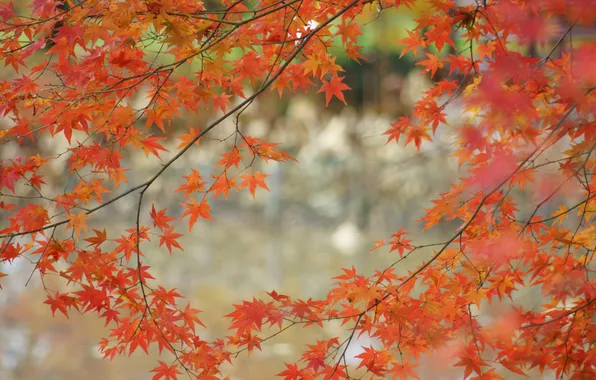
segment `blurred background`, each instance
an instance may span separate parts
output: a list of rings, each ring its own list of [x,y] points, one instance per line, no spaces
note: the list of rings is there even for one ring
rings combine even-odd
[[[446,191],[458,175],[456,162],[447,159],[454,141],[447,127],[432,142],[423,144],[421,151],[393,143],[386,145],[382,134],[397,117],[409,113],[415,101],[430,85],[429,77],[413,66],[410,53],[399,60],[401,46],[396,41],[407,36],[406,30],[415,27],[413,20],[425,7],[423,0],[414,9],[386,10],[380,13],[373,6],[361,17],[366,24],[361,39],[367,61],[360,64],[346,60],[339,49],[335,53],[346,72],[346,83],[353,89],[346,94],[347,107],[334,99],[326,109],[321,95],[286,94],[281,100],[276,91],[264,94],[242,115],[241,122],[244,134],[282,143],[281,148],[297,158],[298,162],[256,164],[258,169],[271,175],[267,182],[270,192],[257,190],[256,201],[246,192],[231,194],[229,200],[219,198],[212,206],[214,222],[201,222],[188,234],[186,225],[177,226],[177,231],[186,235],[179,241],[185,249],[169,255],[164,248],[145,252],[153,274],[164,286],[175,287],[203,312],[200,317],[207,326],[202,335],[209,338],[225,336],[228,320],[222,316],[232,311],[233,304],[271,290],[301,298],[324,298],[334,277],[341,272],[340,268],[353,266],[368,276],[376,269],[383,269],[396,259],[382,251],[369,253],[375,242],[402,228],[414,232],[422,226],[416,222],[439,194]],[[22,260],[0,268],[8,277],[3,279],[0,294],[0,380],[64,379],[139,380],[152,378],[148,371],[156,365],[154,353],[148,357],[142,352],[108,361],[102,359],[96,344],[108,331],[93,315],[51,316],[37,275],[27,284],[33,268],[29,262]],[[344,334],[339,324],[327,323],[324,329],[292,328],[263,345],[263,351],[240,355],[232,367],[225,369],[233,380],[269,379],[284,369],[283,363],[297,360],[305,345],[316,340]],[[168,208],[173,215],[181,214],[180,198],[171,195],[192,168],[199,170],[205,179],[228,146],[217,140],[228,136],[235,128],[230,121],[218,128],[167,171],[151,188],[145,203],[144,217],[148,219],[152,202],[157,209]],[[114,235],[134,226],[136,195],[105,208],[95,219],[105,226],[108,219]],[[149,178],[159,165],[159,160],[147,159],[141,151],[126,156],[129,185],[133,186]],[[6,143],[0,150],[0,158],[5,159],[24,154],[55,154],[67,147],[58,140],[44,140],[25,148]],[[413,238],[418,245],[438,241],[449,233],[455,226],[444,224]],[[430,366],[420,369],[420,378],[458,379],[461,374]],[[211,119],[192,116],[172,122],[172,131],[204,126]],[[462,113],[456,101],[447,108],[449,125],[457,125]],[[63,184],[63,167],[56,165],[54,177],[46,180],[56,186],[57,193]],[[347,357],[358,355],[358,346],[372,344],[363,338],[352,345]],[[415,257],[398,268],[402,274],[421,258]],[[15,73],[0,68],[0,79],[8,79]],[[178,142],[174,137],[166,148],[173,152]]]

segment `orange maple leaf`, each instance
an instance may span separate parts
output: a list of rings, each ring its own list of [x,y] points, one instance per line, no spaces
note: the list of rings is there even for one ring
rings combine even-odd
[[[163,362],[158,360],[159,366],[150,371],[155,373],[151,380],[175,380],[179,377],[177,375],[182,374],[178,369],[178,365],[174,364],[170,366]]]
[[[227,175],[223,174],[224,175],[218,176],[211,175],[215,180],[211,187],[210,187],[209,191],[214,193],[213,198],[215,199],[222,194],[228,199],[229,190],[232,188],[238,189],[238,186],[235,181],[235,178],[230,178],[228,179]]]
[[[183,148],[190,144],[193,140],[199,136],[201,132],[199,128],[190,128],[188,133],[178,136],[178,139],[182,141],[179,144],[176,149],[178,150]],[[194,144],[198,146],[200,142],[200,138],[199,140],[198,138]]]
[[[211,209],[206,199],[203,199],[199,205],[195,199],[190,199],[188,203],[180,203],[186,210],[181,217],[190,216],[189,223],[189,230],[192,230],[192,228],[196,222],[199,216],[207,220],[212,221],[211,214]]]
[[[417,53],[417,48],[426,48],[426,43],[424,37],[421,37],[419,32],[417,30],[409,31],[411,30],[406,30],[409,36],[396,42],[400,44],[406,45],[402,50],[400,55],[400,59],[404,55],[410,50],[412,50],[414,55],[418,54]]]
[[[191,174],[183,177],[186,179],[186,183],[175,190],[177,192],[184,191],[184,196],[187,197],[192,193],[200,191],[204,191],[204,186],[207,182],[202,181],[202,177],[198,171],[194,169],[191,169]]]
[[[91,246],[98,246],[100,245],[107,240],[107,233],[105,229],[103,229],[103,231],[101,231],[94,229],[93,230],[96,235],[97,236],[89,238],[83,239],[88,242],[89,242]]]
[[[74,236],[77,237],[80,235],[81,230],[87,231],[87,224],[86,222],[91,216],[84,212],[80,212],[78,213],[69,215],[69,221],[67,225],[68,227],[73,228]]]
[[[162,145],[157,142],[163,140],[163,138],[153,137],[149,134],[145,139],[141,139],[140,142],[142,144],[142,148],[148,158],[149,153],[153,154],[158,158],[160,158],[159,151],[168,151]]]
[[[231,152],[222,153],[221,155],[223,158],[215,164],[218,166],[224,166],[225,169],[228,169],[233,166],[238,167],[241,161],[242,157],[239,153],[238,147],[234,146]]]
[[[248,187],[251,194],[255,199],[255,191],[258,186],[268,191],[269,189],[264,181],[269,175],[257,171],[254,174],[244,174],[239,177],[243,179],[239,187],[240,189]]]
[[[406,147],[412,140],[419,151],[420,147],[423,140],[431,141],[431,138],[428,132],[428,128],[423,126],[419,126],[417,127],[412,127],[406,131],[406,137],[405,143]]]

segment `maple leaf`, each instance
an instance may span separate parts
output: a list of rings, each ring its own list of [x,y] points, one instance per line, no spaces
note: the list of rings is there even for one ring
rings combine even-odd
[[[303,92],[307,93],[307,87],[313,84],[313,83],[308,75],[301,66],[302,71],[298,69],[298,66],[293,66],[290,70],[292,78],[292,87],[294,92],[301,88]]]
[[[67,225],[68,227],[73,228],[74,236],[77,237],[80,235],[81,230],[87,231],[87,225],[86,221],[91,217],[87,213],[83,212],[72,214],[69,215],[69,221]]]
[[[183,297],[174,289],[168,290],[161,286],[157,286],[159,287],[151,293],[155,296],[152,302],[154,304],[159,304],[163,303],[168,304],[175,304],[177,298]]]
[[[341,67],[335,63],[336,59],[336,57],[328,57],[323,60],[323,61],[319,67],[321,72],[319,77],[323,77],[327,75],[327,74],[331,74],[332,76],[333,77],[337,76],[337,72],[344,71]]]
[[[326,102],[326,106],[328,106],[329,102],[334,95],[336,97],[347,105],[344,96],[342,92],[344,90],[348,90],[351,88],[342,82],[344,77],[333,76],[329,82],[328,82],[323,79],[322,82],[323,84],[317,93],[325,92]]]
[[[391,240],[387,243],[391,244],[390,252],[398,251],[400,257],[402,257],[405,250],[410,250],[414,248],[408,244],[412,241],[402,238],[406,235],[406,231],[400,230],[395,233],[391,235]]]
[[[494,368],[492,368],[478,376],[472,377],[470,377],[470,380],[500,380],[504,378],[500,376],[496,373]],[[523,372],[522,375],[524,375]]]
[[[401,365],[396,363],[390,368],[389,373],[393,375],[391,379],[401,379],[405,380],[412,379],[419,379],[414,370],[415,366],[414,366],[406,361]]]
[[[15,13],[14,8],[12,1],[10,2],[6,2],[2,4],[0,4],[0,17],[5,21],[10,19],[14,14]]]
[[[259,187],[269,191],[269,189],[264,181],[265,177],[266,178],[270,176],[268,174],[264,174],[258,171],[253,174],[245,174],[241,175],[242,181],[239,186],[239,190],[243,188],[248,187],[251,194],[255,199],[255,191],[257,187]]]
[[[4,167],[0,166],[0,191],[3,187],[7,187],[14,195],[15,193],[14,183],[20,178],[19,174],[14,170],[8,167]]]
[[[42,177],[36,174],[32,174],[28,181],[30,184],[38,189],[41,189],[42,185],[47,183],[42,179]]]
[[[346,24],[346,20],[342,19],[342,23],[338,27],[338,34],[341,35],[342,41],[343,44],[347,44],[349,41],[356,42],[358,37],[358,36],[362,35],[361,28],[359,24],[355,22],[347,23]]]
[[[464,372],[464,376],[465,378],[469,377],[472,372],[474,372],[481,376],[482,372],[481,367],[488,365],[477,355],[479,354],[472,352],[473,348],[469,347],[463,352],[459,356],[460,360],[453,365],[457,366],[461,366],[465,367]]]
[[[218,166],[224,166],[225,169],[228,169],[233,166],[238,167],[241,161],[242,157],[239,153],[238,149],[235,145],[230,153],[222,153],[221,155],[223,158],[215,164]]]
[[[279,77],[277,79],[273,84],[271,88],[271,91],[277,90],[278,92],[279,97],[282,98],[285,89],[291,89],[290,83],[291,79],[290,75],[286,74],[287,75],[282,75]],[[285,71],[284,74],[286,73]]]
[[[278,162],[282,162],[288,160],[298,161],[295,158],[283,151],[273,149],[280,144],[278,143],[269,143],[265,141],[261,141],[255,148],[258,155],[267,163],[270,159]]]
[[[94,229],[93,230],[96,235],[95,237],[87,238],[83,239],[91,244],[89,245],[92,246],[98,246],[100,245],[107,240],[107,233],[105,229],[103,229],[103,231],[101,231]]]
[[[10,263],[21,255],[23,247],[19,244],[9,244],[3,243],[0,247],[0,262],[6,262]]]
[[[199,205],[195,199],[191,199],[186,203],[180,203],[186,210],[181,217],[190,216],[189,221],[189,230],[192,230],[192,228],[196,222],[199,216],[207,220],[213,221],[210,215],[211,213],[211,209],[206,199],[203,199]]]
[[[367,60],[367,58],[361,54],[362,47],[353,45],[346,47],[346,56],[350,59],[355,61],[360,64],[360,60],[368,61]]]
[[[174,233],[173,228],[167,228],[169,229],[165,229],[162,235],[160,235],[160,244],[158,245],[163,246],[161,245],[165,244],[170,254],[171,254],[172,247],[178,248],[179,249],[183,251],[183,249],[177,241],[177,239],[183,236],[182,234]]]
[[[138,347],[142,347],[141,348],[146,354],[148,354],[148,346],[147,333],[145,332],[141,332],[133,337],[130,342],[129,349],[129,356],[131,356]]]
[[[178,369],[178,365],[174,364],[170,366],[163,362],[158,360],[159,366],[150,371],[155,373],[151,380],[176,380],[178,375],[182,373]]]
[[[449,74],[456,70],[461,73],[466,74],[470,72],[473,68],[477,68],[478,62],[474,61],[467,57],[460,55],[449,55],[446,60],[450,65],[450,69]]]
[[[164,119],[170,121],[173,117],[173,112],[169,109],[159,105],[156,109],[149,109],[144,112],[147,118],[145,125],[149,127],[154,124],[157,125],[160,130],[165,134],[166,132],[164,123]]]
[[[516,290],[513,279],[509,275],[503,276],[495,279],[494,282],[499,298],[503,299],[505,295],[511,297],[511,292]]]
[[[424,66],[425,68],[423,72],[427,72],[430,71],[431,73],[431,79],[435,75],[437,70],[444,67],[443,63],[436,54],[426,53],[426,55],[428,59],[417,62],[416,65]]]
[[[237,189],[238,187],[235,181],[235,178],[228,179],[226,174],[218,176],[212,176],[215,180],[211,186],[209,191],[214,193],[213,198],[215,199],[222,194],[228,199],[229,190],[233,188]]]
[[[48,294],[45,302],[43,303],[50,305],[51,310],[53,314],[58,310],[64,314],[68,319],[68,309],[74,307],[76,310],[77,306],[75,300],[75,298],[66,294],[62,294],[55,292],[54,298]]]
[[[423,140],[431,141],[432,140],[428,132],[428,128],[423,126],[417,127],[412,127],[407,130],[406,135],[406,139],[405,143],[406,147],[412,140],[419,151],[420,147]]]
[[[213,95],[211,98],[215,110],[220,109],[225,114],[228,106],[232,105],[232,103],[228,99],[232,96],[230,95],[225,94],[221,94],[219,95]]]
[[[152,205],[152,209],[150,213],[150,215],[153,220],[153,226],[158,228],[162,230],[170,228],[170,227],[169,223],[175,219],[174,217],[168,216],[164,213],[166,213],[166,209],[163,209],[159,211],[156,211],[155,206],[156,205]]]
[[[334,277],[332,278],[337,279],[343,281],[348,281],[356,277],[357,273],[356,269],[352,265],[351,269],[342,268],[345,274]]]
[[[19,66],[23,66],[26,67],[26,65],[22,53],[17,51],[9,55],[4,58],[5,63],[5,67],[11,64],[17,74],[19,71]]]
[[[408,37],[397,41],[397,43],[401,44],[406,45],[400,54],[400,58],[404,56],[408,51],[412,50],[415,56],[417,53],[417,48],[426,48],[426,43],[423,37],[421,37],[419,32],[415,30],[414,31],[406,30]]]
[[[321,64],[322,64],[322,60],[315,56],[311,55],[309,55],[307,60],[303,63],[304,70],[304,74],[307,74],[312,73],[312,76],[317,76],[318,69]]]
[[[284,380],[296,380],[305,379],[306,371],[305,369],[299,369],[297,365],[295,364],[289,364],[285,363],[286,369],[276,375],[284,378]]]
[[[346,368],[343,364],[338,366],[327,366],[322,372],[321,370],[321,375],[323,375],[323,379],[326,380],[337,380],[344,379],[347,377]]]
[[[455,49],[455,45],[451,37],[451,31],[452,33],[451,25],[446,26],[440,25],[435,25],[435,27],[425,32],[425,36],[427,37],[428,41],[434,43],[438,51],[442,50],[445,44],[449,45]]]
[[[104,327],[109,325],[111,321],[112,322],[115,322],[113,323],[118,324],[119,318],[119,313],[117,310],[112,309],[108,310],[107,310],[99,316],[105,318],[106,321]]]
[[[382,350],[379,351],[374,349],[373,347],[362,347],[364,351],[360,354],[354,357],[361,359],[361,361],[357,368],[366,367],[368,371],[377,376],[382,376],[388,372],[388,370],[386,367],[390,360],[390,355],[388,351]]]
[[[140,140],[140,142],[142,146],[143,151],[144,151],[146,156],[148,157],[149,153],[150,153],[154,155],[158,158],[160,158],[158,150],[159,151],[168,151],[161,145],[157,142],[163,140],[163,138],[153,137],[150,136],[152,135],[148,135],[145,139]]]
[[[191,330],[194,330],[195,326],[195,323],[200,326],[206,327],[200,320],[196,315],[201,312],[201,310],[195,309],[190,307],[190,304],[187,304],[187,305],[183,311],[181,311],[181,314],[184,320]]]
[[[178,137],[179,140],[181,140],[180,144],[178,145],[176,149],[179,150],[187,146],[188,145],[199,136],[201,132],[199,128],[189,128],[189,133],[183,134]],[[198,146],[200,142],[200,139],[196,139],[198,140],[194,144]]]
[[[186,183],[178,188],[176,192],[184,191],[184,196],[187,197],[191,194],[198,191],[204,191],[204,186],[207,182],[202,181],[202,178],[197,170],[191,168],[191,174],[183,177],[186,179]]]
[[[388,136],[386,143],[393,141],[398,142],[400,137],[410,126],[410,120],[406,117],[402,116],[396,121],[391,124],[391,128],[383,133],[383,134]]]
[[[243,301],[241,305],[234,305],[235,311],[224,316],[227,317],[232,318],[232,323],[230,326],[231,329],[236,329],[241,335],[252,330],[261,331],[263,325],[263,321],[267,319],[270,314],[273,307],[272,303],[266,303],[253,297],[252,301]]]

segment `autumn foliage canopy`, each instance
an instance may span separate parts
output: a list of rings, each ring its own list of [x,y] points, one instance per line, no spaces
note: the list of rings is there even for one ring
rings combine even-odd
[[[350,90],[330,48],[339,45],[351,60],[365,61],[358,39],[363,27],[357,16],[366,8],[414,7],[415,0],[278,0],[205,2],[193,0],[32,0],[26,9],[9,2],[0,3],[0,59],[11,74],[0,82],[0,149],[16,142],[25,149],[60,137],[68,142],[60,155],[20,154],[0,161],[0,260],[5,266],[22,259],[33,263],[36,276],[61,278],[63,287],[46,289],[46,304],[55,314],[92,313],[103,319],[111,331],[99,344],[105,358],[156,347],[163,357],[151,372],[154,379],[225,379],[221,367],[243,351],[260,350],[271,334],[262,332],[323,325],[339,319],[347,337],[319,340],[305,347],[301,357],[276,376],[284,379],[417,378],[417,367],[426,356],[438,355],[471,379],[493,379],[529,371],[550,372],[561,378],[596,379],[596,294],[593,259],[596,251],[596,44],[574,36],[596,24],[596,0],[426,0],[426,9],[406,38],[396,41],[434,83],[413,108],[386,127],[387,143],[423,146],[442,130],[452,133],[461,176],[446,193],[438,194],[419,224],[426,231],[441,223],[455,223],[459,226],[446,241],[417,243],[401,228],[363,254],[395,256],[395,264],[367,276],[350,267],[339,272],[326,298],[305,300],[271,291],[267,297],[234,304],[227,316],[230,335],[204,339],[198,305],[189,305],[175,289],[163,288],[144,261],[147,247],[159,247],[166,254],[183,254],[179,238],[201,220],[218,223],[209,202],[241,192],[266,198],[268,176],[252,167],[255,161],[293,161],[281,142],[245,135],[239,115],[260,95],[271,90],[288,97],[299,91],[319,93],[327,106]],[[146,191],[183,155],[202,148],[198,143],[228,118],[236,120],[236,132],[221,144],[221,159],[206,176],[198,167],[180,175],[181,184],[170,189],[183,208],[178,215],[146,201]],[[114,230],[98,216],[103,208],[133,197],[136,206],[127,231]],[[136,149],[161,160],[145,182],[132,183],[123,157]],[[172,133],[171,122],[192,113],[215,115],[211,124]],[[69,187],[49,187],[45,172],[56,163],[64,165]],[[363,348],[354,366],[345,361],[347,349],[364,333],[376,343]],[[526,308],[511,297],[521,289],[534,289],[543,300],[538,307]],[[457,100],[465,112],[465,123],[449,125],[444,108]],[[478,318],[481,309],[494,303],[509,305],[500,317],[487,322]],[[158,45],[167,62],[156,62],[144,47],[148,40]],[[420,257],[405,277],[396,273],[404,258]],[[149,95],[140,109],[128,101],[139,93]],[[559,201],[557,211],[545,213],[545,203]],[[163,147],[168,138],[177,142],[175,151]]]

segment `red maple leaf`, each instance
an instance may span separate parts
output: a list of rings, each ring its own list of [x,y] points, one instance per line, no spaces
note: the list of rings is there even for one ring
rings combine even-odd
[[[150,153],[154,155],[159,158],[160,158],[159,153],[160,149],[162,151],[168,151],[162,145],[157,142],[163,140],[163,138],[153,137],[150,136],[152,135],[148,135],[145,139],[140,140],[141,145],[142,143],[142,148],[145,153],[146,157]]]
[[[172,247],[178,248],[179,249],[183,251],[183,249],[178,242],[177,239],[183,236],[182,234],[174,233],[174,232],[173,228],[169,228],[164,231],[162,235],[160,235],[160,241],[159,245],[161,246],[165,244],[170,254],[171,254]]]
[[[411,30],[406,30],[409,36],[396,42],[400,44],[407,45],[401,51],[400,58],[404,55],[410,50],[412,50],[415,56],[417,53],[417,49],[426,47],[426,43],[424,39],[417,30],[409,31]]]
[[[174,217],[168,216],[166,214],[167,209],[163,209],[159,211],[156,211],[155,206],[156,205],[152,205],[152,209],[150,213],[150,215],[153,220],[153,226],[158,228],[162,230],[170,228],[170,227],[169,223],[175,219]]]
[[[437,70],[440,68],[445,67],[443,63],[436,54],[426,53],[426,55],[428,59],[417,62],[416,65],[424,66],[425,68],[423,72],[427,72],[430,71],[431,73],[431,79],[435,75]]]
[[[330,100],[334,96],[346,104],[347,104],[345,100],[344,96],[342,92],[344,90],[348,90],[351,88],[342,82],[344,77],[333,76],[329,82],[322,80],[323,84],[317,93],[325,92],[326,100],[326,106],[328,105]]]

